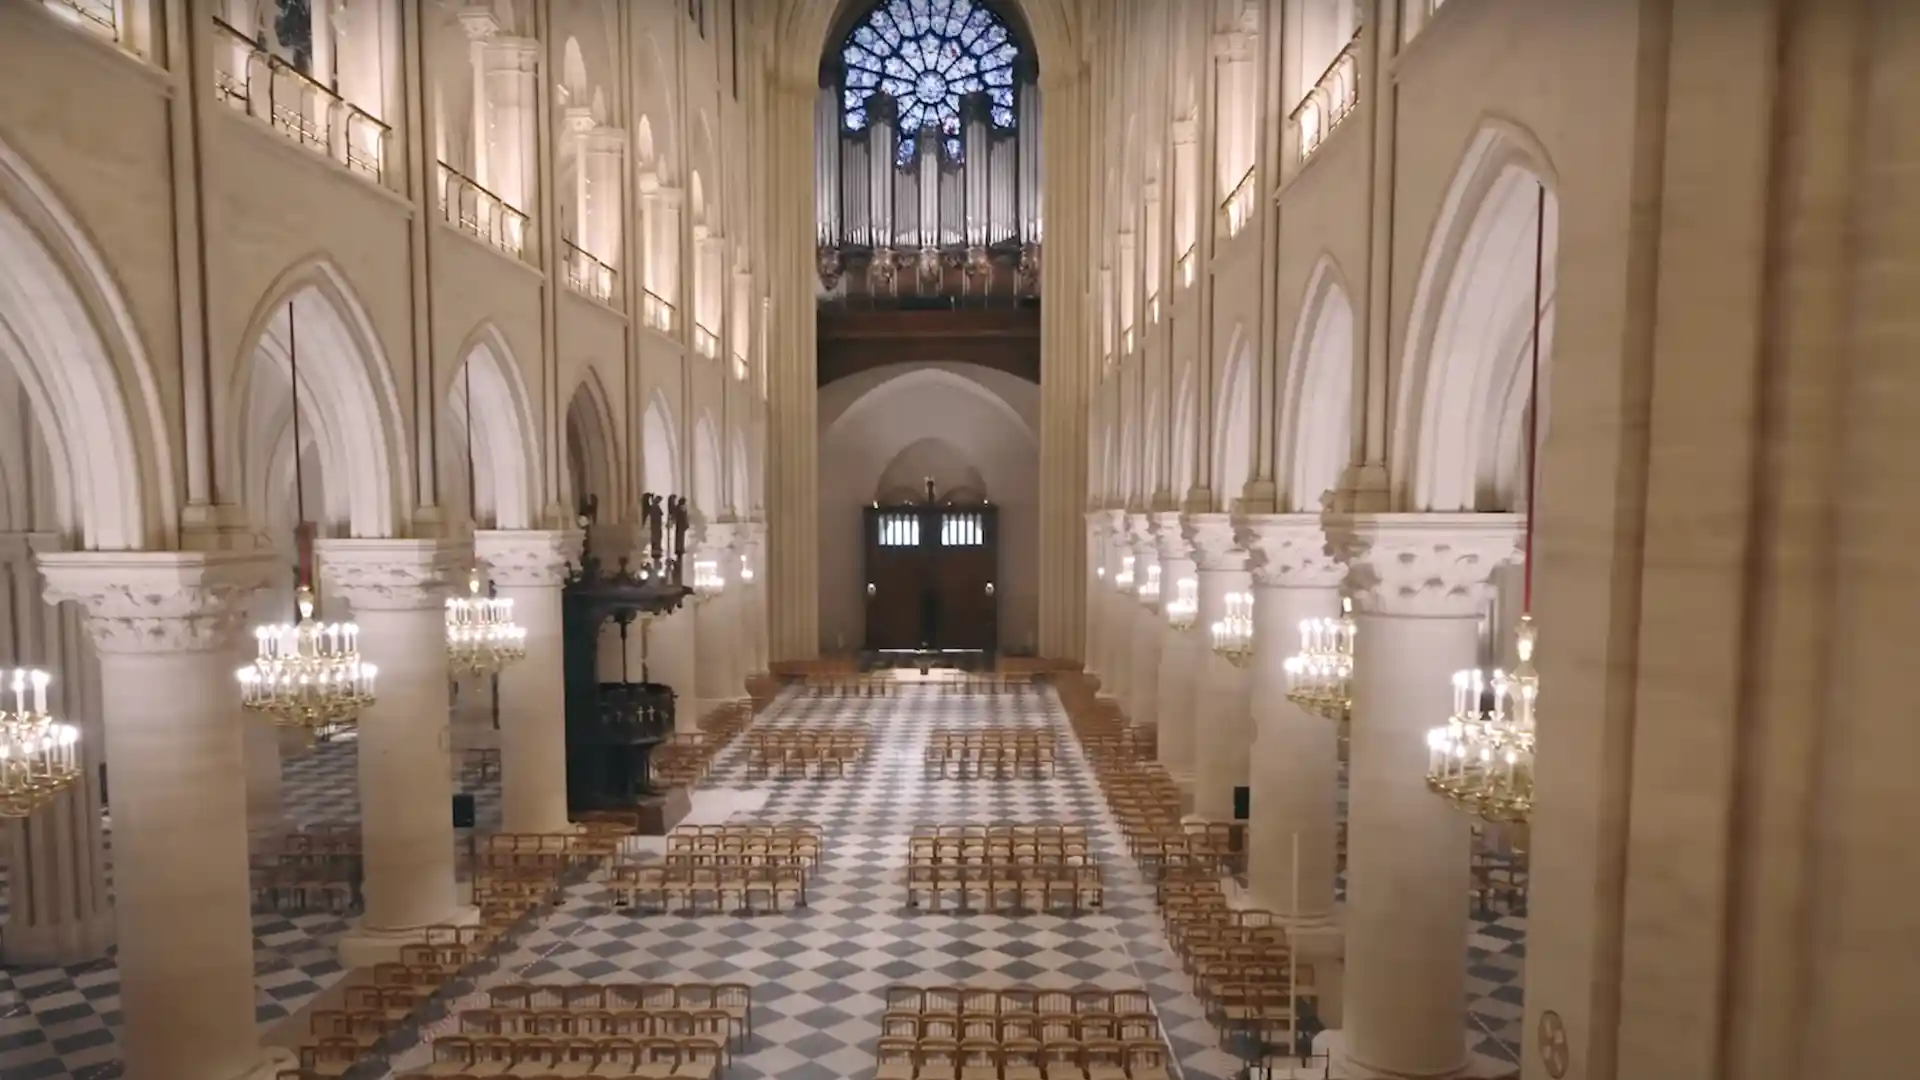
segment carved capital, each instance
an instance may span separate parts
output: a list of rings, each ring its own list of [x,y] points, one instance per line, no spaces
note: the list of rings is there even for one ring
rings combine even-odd
[[[1192,557],[1203,572],[1242,571],[1246,569],[1248,558],[1247,552],[1238,546],[1231,517],[1223,513],[1186,514],[1184,522],[1184,534],[1193,551]]]
[[[1255,579],[1262,586],[1286,588],[1336,588],[1346,576],[1347,568],[1329,552],[1324,528],[1318,515],[1296,514],[1243,516],[1236,525],[1241,546],[1251,552]]]
[[[1142,511],[1131,511],[1126,514],[1126,526],[1127,544],[1137,552],[1152,546],[1153,540],[1150,516]]]
[[[558,587],[564,583],[568,567],[580,554],[584,534],[571,530],[488,530],[475,532],[474,543],[475,557],[487,567],[491,580],[499,586],[513,588]]]
[[[1364,613],[1411,617],[1473,617],[1481,614],[1488,597],[1489,578],[1495,569],[1519,556],[1522,533],[1522,517],[1512,514],[1433,514],[1354,515],[1327,520],[1328,544],[1348,567],[1347,584],[1357,609]]]
[[[1154,532],[1158,543],[1160,556],[1163,561],[1184,561],[1193,559],[1193,549],[1186,537],[1181,514],[1177,512],[1160,512],[1152,515]]]
[[[64,552],[39,555],[38,564],[46,583],[46,599],[51,603],[74,601],[84,610],[86,628],[100,653],[161,653],[224,650],[235,646],[246,620],[248,604],[255,590],[287,567],[271,553],[111,552]]]
[[[441,607],[458,582],[464,581],[470,554],[467,546],[443,540],[373,540],[321,540],[317,545],[323,592],[346,601],[356,612],[378,610],[413,610]]]

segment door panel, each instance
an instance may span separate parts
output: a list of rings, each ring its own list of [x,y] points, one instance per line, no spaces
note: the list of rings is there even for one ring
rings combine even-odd
[[[866,574],[860,588],[873,587],[865,598],[867,650],[938,648],[997,651],[998,595],[987,592],[990,583],[997,585],[997,513],[993,507],[954,508],[921,505],[866,508],[864,515]]]

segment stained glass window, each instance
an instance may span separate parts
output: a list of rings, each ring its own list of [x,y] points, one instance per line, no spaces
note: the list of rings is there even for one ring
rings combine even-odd
[[[851,33],[844,48],[843,121],[849,130],[861,130],[869,124],[868,107],[873,94],[884,93],[898,105],[900,144],[895,157],[902,165],[912,161],[915,136],[923,130],[937,131],[949,157],[960,157],[960,101],[964,94],[985,93],[993,125],[1007,130],[1015,126],[1015,66],[1019,51],[1005,23],[975,0],[885,0]]]

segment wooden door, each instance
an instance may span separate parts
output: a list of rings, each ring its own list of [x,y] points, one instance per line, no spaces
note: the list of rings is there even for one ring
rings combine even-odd
[[[997,613],[998,607],[996,515],[992,507],[944,508],[939,513],[937,571],[937,587],[941,597],[939,647],[982,651],[990,655],[997,651]]]
[[[923,648],[923,583],[930,577],[922,508],[910,507],[874,507],[864,510],[864,523],[866,575],[862,587],[865,591],[866,624],[864,648],[873,651]]]
[[[864,511],[866,618],[865,647],[868,651],[938,649],[977,650],[991,654],[997,650],[997,513],[993,507],[958,508],[927,505],[871,507]]]

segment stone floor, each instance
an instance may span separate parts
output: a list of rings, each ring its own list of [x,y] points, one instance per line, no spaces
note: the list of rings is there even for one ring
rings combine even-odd
[[[724,756],[695,800],[696,820],[806,820],[822,826],[827,848],[806,909],[759,917],[634,915],[608,908],[603,888],[591,880],[579,885],[472,989],[471,1003],[500,981],[743,981],[754,985],[755,1038],[729,1069],[728,1080],[818,1080],[871,1077],[884,987],[894,983],[1146,987],[1185,1080],[1226,1080],[1237,1064],[1222,1052],[1164,938],[1148,887],[1129,858],[1085,760],[1069,740],[1058,777],[1035,780],[933,780],[922,777],[921,748],[934,726],[1046,726],[1067,734],[1065,714],[1051,691],[975,697],[914,690],[890,699],[783,698],[756,722],[767,727],[869,721],[875,733],[864,765],[844,779],[747,782],[736,750]],[[1067,821],[1086,825],[1106,871],[1106,906],[1081,917],[913,914],[905,907],[903,877],[907,837],[915,823]],[[110,958],[81,968],[0,970],[0,1075],[9,1080],[115,1077],[117,980]],[[262,1029],[297,1010],[341,974],[330,949],[343,924],[330,917],[259,917],[255,924]],[[1517,1061],[1525,920],[1510,917],[1477,923],[1468,953],[1469,1009],[1478,1051],[1492,1060]],[[356,819],[353,744],[331,744],[286,765],[288,812],[300,824]],[[450,1019],[422,1032],[418,1045],[393,1059],[390,1075],[421,1065]],[[498,822],[497,785],[477,791],[482,829]]]

